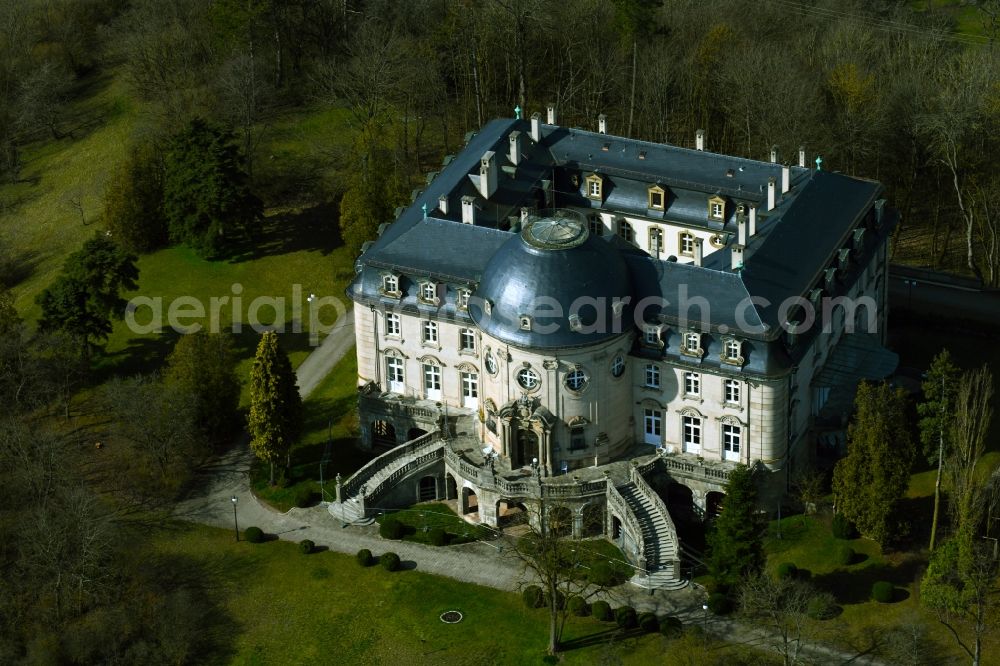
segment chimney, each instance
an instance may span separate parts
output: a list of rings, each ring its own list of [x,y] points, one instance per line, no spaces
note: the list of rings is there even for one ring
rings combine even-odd
[[[805,150],[804,146],[800,146],[798,151],[799,157],[798,166],[802,168],[806,167],[806,159]]]
[[[775,195],[776,179],[772,177],[768,179],[767,198],[767,211],[773,210],[775,206]]]
[[[522,147],[521,131],[514,130],[509,136],[509,159],[514,166],[518,165],[520,160]]]
[[[447,195],[443,193],[439,198],[438,208],[442,213],[445,217],[448,213],[448,208],[449,200]]]
[[[742,245],[737,244],[732,246],[731,251],[731,255],[732,261],[731,266],[733,270],[739,270],[743,268],[744,248]]]
[[[703,239],[696,237],[693,242],[693,262],[695,266],[702,266],[703,256]]]
[[[531,125],[530,134],[532,139],[535,143],[539,143],[541,140],[541,114],[537,112],[532,114],[530,121]]]
[[[783,195],[788,192],[790,188],[790,165],[782,165],[782,178],[781,191]]]
[[[705,139],[706,131],[702,129],[698,129],[696,132],[696,149],[700,151],[705,151]]]
[[[778,159],[778,149],[777,145],[773,145],[770,150],[770,163],[777,163]]]
[[[520,210],[520,221],[522,225],[528,220],[529,214],[529,209],[526,207],[522,207]]]
[[[607,130],[606,115],[601,113],[598,117],[598,132],[602,134],[606,134]]]
[[[489,199],[497,190],[498,172],[495,155],[494,151],[488,151],[481,157],[480,168],[480,176],[479,189],[480,193],[484,199]]]
[[[749,218],[748,233],[749,237],[753,237],[756,233],[757,213],[757,206],[754,204],[750,204],[749,209]]]
[[[464,196],[461,198],[462,206],[462,223],[475,225],[475,198],[471,196]]]
[[[737,218],[737,244],[744,247],[746,246],[748,237],[747,232],[747,221],[745,216],[741,214]]]
[[[547,106],[547,125],[556,125],[556,108],[554,104],[550,103]]]

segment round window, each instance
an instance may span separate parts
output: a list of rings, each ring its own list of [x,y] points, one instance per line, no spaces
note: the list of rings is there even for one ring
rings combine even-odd
[[[517,383],[523,388],[529,390],[537,388],[540,382],[540,377],[532,368],[524,368],[517,373]]]
[[[623,375],[625,368],[625,361],[622,355],[618,354],[614,359],[611,366],[611,372],[614,377],[620,377]]]
[[[487,351],[485,357],[485,366],[489,374],[494,375],[497,373],[497,363],[491,351]]]
[[[579,369],[574,369],[567,374],[565,381],[567,388],[573,391],[581,391],[586,386],[588,379],[583,370]]]

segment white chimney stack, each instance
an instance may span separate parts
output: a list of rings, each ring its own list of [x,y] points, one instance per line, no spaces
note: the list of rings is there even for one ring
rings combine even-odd
[[[526,207],[522,207],[520,210],[520,219],[522,226],[528,220],[529,214],[529,209]]]
[[[788,192],[790,188],[790,165],[782,165],[782,180],[781,191],[783,195]]]
[[[775,164],[778,160],[778,149],[777,145],[771,146],[770,155],[770,162]]]
[[[531,125],[530,134],[532,139],[535,143],[539,143],[541,140],[541,114],[537,112],[532,114],[530,121]]]
[[[515,166],[519,164],[522,150],[522,145],[521,132],[516,130],[509,135],[509,158],[511,162]]]
[[[551,103],[547,105],[547,124],[552,125],[556,125],[556,109],[554,104]]]
[[[598,117],[598,129],[599,133],[603,134],[607,134],[607,128],[606,115],[601,113]]]
[[[750,204],[749,209],[749,219],[748,234],[751,238],[756,234],[757,212],[757,206],[754,204]]]
[[[448,213],[448,207],[449,201],[448,196],[446,194],[439,196],[439,201],[438,208],[445,217]]]
[[[731,266],[733,270],[741,269],[743,267],[744,247],[741,245],[733,245],[731,249],[731,260],[732,258]]]
[[[461,201],[462,205],[462,223],[475,225],[475,198],[467,195],[462,197]]]
[[[800,146],[798,151],[799,157],[798,166],[802,168],[806,167],[806,155],[804,146]]]
[[[498,183],[498,172],[495,154],[493,151],[488,151],[481,157],[480,168],[480,176],[479,189],[480,193],[484,199],[489,199],[496,191]]]
[[[768,179],[767,194],[767,211],[773,210],[775,206],[775,198],[776,179],[772,177]]]
[[[702,129],[698,129],[696,132],[696,149],[700,151],[705,151],[705,139],[706,131]]]
[[[693,242],[693,262],[695,266],[702,266],[703,258],[703,239],[696,237]]]
[[[739,215],[737,218],[737,245],[745,247],[747,243],[747,222],[745,216]]]

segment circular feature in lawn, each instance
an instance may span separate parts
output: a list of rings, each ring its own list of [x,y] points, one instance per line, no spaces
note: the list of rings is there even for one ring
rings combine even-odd
[[[458,623],[463,619],[463,615],[460,611],[454,610],[450,610],[445,612],[440,615],[440,620],[445,623],[452,624]]]

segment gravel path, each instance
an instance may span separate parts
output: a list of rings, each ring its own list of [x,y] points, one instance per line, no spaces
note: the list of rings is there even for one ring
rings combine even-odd
[[[346,315],[339,320],[327,336],[317,348],[312,351],[296,370],[297,380],[301,397],[306,398],[331,371],[336,364],[342,359],[345,354],[353,349],[355,342],[355,332],[353,311],[348,310]]]

